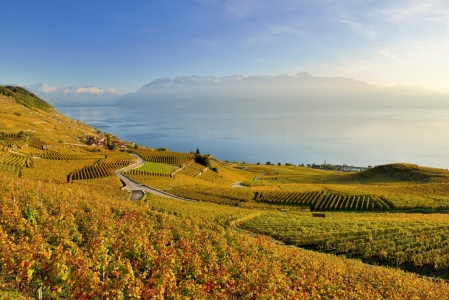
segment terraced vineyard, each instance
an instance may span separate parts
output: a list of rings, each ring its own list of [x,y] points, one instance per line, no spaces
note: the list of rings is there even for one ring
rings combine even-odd
[[[70,173],[67,178],[68,182],[70,182],[74,180],[78,180],[99,178],[111,176],[114,176],[116,170],[129,165],[135,163],[135,159],[110,158],[106,158],[99,161],[95,164],[91,166],[87,166],[75,171]]]
[[[326,213],[325,218],[315,218],[308,214],[298,214],[266,213],[243,223],[239,226],[246,230],[270,236],[287,243],[316,250],[338,254],[345,254],[371,262],[382,263],[394,266],[410,264],[416,267],[427,265],[436,270],[449,270],[449,215],[418,215],[396,214],[391,215],[367,214],[350,214]]]
[[[89,166],[85,167],[79,170],[72,172],[68,175],[68,182],[75,180],[91,179],[98,178],[106,177],[115,175],[115,171],[114,167],[105,165],[95,164],[97,165]]]
[[[421,166],[414,164],[398,163],[394,163],[396,164],[390,164],[386,166],[392,166],[390,167],[404,170],[408,170],[411,169],[423,172],[429,173],[444,174],[448,174],[449,176],[449,170],[440,168]]]
[[[206,203],[182,201],[166,198],[156,197],[152,196],[148,201],[153,208],[161,212],[170,213],[179,216],[191,216],[199,218],[202,220],[214,221],[224,226],[234,225],[245,221],[262,214],[262,211],[219,205],[212,203]]]
[[[355,174],[349,174],[336,179],[337,182],[348,183],[354,183],[356,182],[364,184],[390,182],[397,182],[412,181],[423,182],[444,178],[449,181],[449,171],[445,169],[419,166],[415,164],[394,163],[396,164],[390,164],[378,166]]]
[[[363,233],[353,234],[349,234],[343,237],[336,235],[332,236],[317,244],[317,248],[323,251],[330,252],[338,254],[349,253],[353,256],[362,258],[363,259],[386,260],[393,264],[400,265],[406,263],[411,263],[416,266],[431,265],[435,270],[444,269],[449,270],[449,225],[430,226],[432,225],[422,226],[418,224],[405,229],[402,227],[395,227],[381,231],[375,231],[370,234]]]
[[[201,179],[212,182],[220,186],[231,186],[233,183],[233,181],[223,177],[217,173],[202,165],[195,162],[191,162],[185,165],[181,171],[176,174],[180,174]]]
[[[36,147],[29,146],[25,146],[18,150],[18,151],[24,154],[25,154],[36,157],[43,157],[45,153],[44,150],[36,148]]]
[[[274,204],[293,205],[297,205],[310,207],[312,211],[349,210],[369,211],[372,210],[386,210],[390,209],[389,205],[379,198],[368,195],[346,195],[337,193],[333,193],[325,191],[319,192],[307,192],[303,193],[287,192],[276,191],[276,192],[267,191],[256,193],[255,200],[259,202]]]
[[[200,175],[201,173],[207,169],[206,167],[202,165],[195,162],[191,162],[183,167],[183,169],[177,174],[182,174],[187,176],[196,177]]]
[[[10,154],[3,157],[0,161],[1,163],[17,167],[25,168],[29,168],[33,167],[33,160],[29,157],[11,153]]]
[[[0,145],[0,160],[7,156],[9,153],[8,148],[6,147],[4,147]]]
[[[222,177],[222,176],[215,172],[209,169],[208,169],[204,171],[197,177],[204,180],[210,181],[220,186],[228,187],[232,185],[235,182],[233,181]]]
[[[45,181],[43,182],[63,183],[67,183],[67,178],[70,173],[85,167],[91,166],[99,161],[97,159],[91,160],[57,160],[35,159],[34,162],[34,168],[26,168],[22,169],[22,177],[24,178]]]
[[[174,194],[180,197],[202,201],[207,202],[211,202],[219,204],[224,204],[234,206],[236,206],[243,202],[251,201],[253,197],[253,192],[249,190],[241,189],[234,189],[227,187],[218,187],[214,185],[201,185],[199,184],[194,186],[177,187],[172,189],[170,189],[170,193]]]
[[[370,177],[364,178],[359,179],[359,182],[363,184],[373,183],[390,182],[397,182],[398,180],[398,179],[391,176],[392,175],[384,174],[377,174]]]
[[[79,152],[75,151],[71,152],[67,151],[63,151],[46,150],[40,157],[45,159],[58,160],[73,160],[92,159],[104,157],[103,155],[97,154]]]
[[[173,152],[167,151],[155,151],[147,149],[134,149],[130,151],[135,153],[142,157],[145,161],[152,162],[170,164],[177,165],[181,165],[185,163],[194,159],[194,154],[192,153]]]
[[[136,163],[136,159],[134,158],[106,158],[99,161],[98,164],[106,165],[107,166],[111,166],[117,169],[119,169],[135,163]]]

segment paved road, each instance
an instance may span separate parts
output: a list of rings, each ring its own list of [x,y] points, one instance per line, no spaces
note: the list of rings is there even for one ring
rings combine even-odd
[[[176,196],[154,188],[147,186],[141,184],[131,180],[123,175],[123,171],[126,171],[140,167],[144,164],[144,160],[139,156],[134,154],[129,154],[137,158],[137,162],[135,164],[128,166],[116,171],[116,175],[123,181],[126,186],[124,189],[128,190],[131,194],[131,200],[141,200],[139,199],[135,199],[136,197],[132,195],[136,195],[139,193],[136,191],[144,191],[152,194],[158,196],[187,201],[192,201],[197,202],[196,200],[188,199]]]
[[[237,181],[239,182],[235,182],[231,187],[232,188],[247,188],[247,186],[243,186],[241,183],[241,181]]]

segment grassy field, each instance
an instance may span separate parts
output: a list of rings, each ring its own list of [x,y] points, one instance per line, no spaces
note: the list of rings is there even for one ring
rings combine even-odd
[[[177,169],[179,167],[166,164],[150,162],[145,162],[144,165],[139,168],[138,169],[138,170],[154,172],[163,173],[171,173]]]

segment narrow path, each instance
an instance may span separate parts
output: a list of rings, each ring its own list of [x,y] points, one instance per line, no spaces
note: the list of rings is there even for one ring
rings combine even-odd
[[[124,189],[128,190],[132,195],[138,194],[138,191],[143,191],[157,196],[164,197],[181,200],[197,202],[196,200],[188,199],[176,196],[154,188],[152,187],[146,186],[134,181],[123,175],[123,172],[140,167],[144,164],[144,160],[139,156],[134,154],[127,153],[137,158],[137,162],[135,164],[128,166],[116,171],[116,174],[122,181],[126,186]],[[132,200],[138,200],[142,199],[135,199],[135,197],[132,197]]]

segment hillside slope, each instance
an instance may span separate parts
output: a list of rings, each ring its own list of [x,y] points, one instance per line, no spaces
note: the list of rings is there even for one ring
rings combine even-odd
[[[132,162],[128,154],[119,151],[99,150],[79,146],[77,139],[81,133],[96,132],[94,128],[64,117],[51,108],[47,111],[18,104],[15,99],[0,94],[0,163],[8,167],[0,171],[0,299],[33,299],[42,292],[42,299],[143,299],[162,298],[181,299],[449,299],[449,285],[443,281],[435,281],[390,268],[366,265],[357,260],[277,245],[265,236],[248,236],[234,226],[266,213],[263,211],[198,202],[186,204],[152,196],[138,202],[128,201],[128,193],[120,190],[122,184],[113,171]],[[234,170],[217,162],[219,173],[204,169],[190,177],[187,169],[178,178],[162,177],[165,183],[171,181],[191,182],[190,191],[197,192],[201,180],[214,191],[225,191],[232,178],[250,179],[254,173],[243,170]],[[48,149],[23,145],[30,139],[54,145]],[[167,160],[170,152],[158,155],[157,159]],[[75,145],[60,144],[64,141],[73,141]],[[152,176],[150,183],[157,181],[157,176]],[[286,169],[288,176],[296,170]],[[333,224],[326,219],[323,223]],[[345,217],[345,224],[351,223]]]
[[[32,93],[25,89],[19,86],[0,86],[0,94],[4,95],[13,99],[19,104],[23,105],[31,109],[36,108],[47,112],[51,110],[52,106]]]
[[[0,87],[0,126],[0,133],[15,135],[21,134],[23,138],[19,140],[23,143],[27,143],[29,139],[35,138],[52,145],[56,145],[62,142],[73,143],[78,143],[78,137],[84,135],[97,135],[97,131],[92,127],[70,119],[59,113],[55,110],[46,102],[30,93],[23,92],[23,88],[17,88],[17,94],[4,87]],[[21,142],[16,139],[14,143]]]

